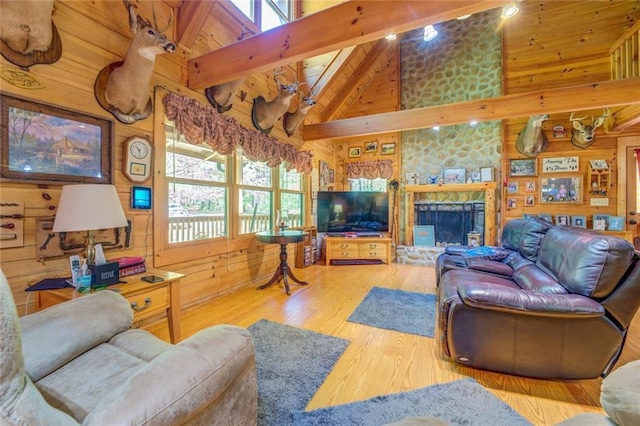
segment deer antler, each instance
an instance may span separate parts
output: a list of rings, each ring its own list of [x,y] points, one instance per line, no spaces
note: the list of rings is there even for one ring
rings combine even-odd
[[[573,118],[574,114],[574,112],[572,112],[570,116],[569,121],[581,121],[585,119],[586,117],[586,116],[579,118]]]
[[[157,19],[154,6],[152,3],[152,12],[154,27],[158,32],[163,33],[172,25],[173,21],[173,10],[171,7],[169,20],[167,24],[167,25],[162,28],[158,27]]]

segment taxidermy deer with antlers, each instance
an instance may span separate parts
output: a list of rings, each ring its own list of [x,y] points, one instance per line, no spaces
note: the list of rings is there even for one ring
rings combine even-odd
[[[569,120],[572,124],[574,128],[572,134],[571,143],[580,148],[585,149],[595,142],[595,130],[599,127],[604,124],[605,120],[611,115],[610,108],[605,108],[602,115],[596,118],[591,115],[591,125],[586,125],[581,122],[587,117],[574,118],[574,113],[572,112]]]
[[[255,97],[252,112],[252,120],[254,125],[262,134],[269,134],[276,121],[288,110],[291,100],[296,93],[299,86],[298,82],[290,84],[286,84],[278,82],[277,77],[285,73],[283,71],[274,72],[274,80],[276,81],[279,91],[277,96],[271,101],[267,101],[261,96]]]
[[[107,109],[121,122],[128,124],[147,117],[152,110],[149,86],[153,72],[156,55],[164,53],[174,53],[176,45],[161,33],[171,26],[173,19],[173,13],[167,25],[163,29],[158,28],[154,9],[153,15],[154,25],[137,15],[134,7],[129,1],[123,0],[129,14],[129,20],[130,28],[134,36],[123,63],[112,64],[104,92],[104,99],[108,105]],[[96,95],[99,90],[96,86]]]
[[[238,88],[241,87],[247,77],[243,77],[236,80],[209,87],[205,89],[205,94],[208,100],[216,109],[219,113],[224,113],[232,108],[232,100]],[[247,35],[254,35],[252,30],[244,28],[237,40],[240,41],[247,37]],[[247,92],[241,92],[241,99],[243,102]]]
[[[11,1],[1,0],[0,5],[0,52],[5,59],[20,67],[25,68],[38,63],[50,64],[56,61],[61,57],[62,49],[60,38],[55,25],[52,21],[52,15],[54,7],[54,0],[33,0]]]
[[[297,109],[294,113],[285,112],[283,119],[283,126],[286,133],[289,137],[293,135],[299,126],[305,119],[310,109],[314,107],[316,103],[314,99],[315,96],[311,91],[308,95],[303,97],[300,101]]]
[[[542,128],[542,123],[550,117],[547,113],[542,115],[535,115],[530,117],[525,127],[518,136],[516,143],[516,147],[519,152],[529,157],[535,157],[546,150],[548,146],[548,139]]]

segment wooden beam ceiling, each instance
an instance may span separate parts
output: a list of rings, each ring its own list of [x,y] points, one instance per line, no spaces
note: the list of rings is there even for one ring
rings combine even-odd
[[[504,0],[458,1],[376,1],[352,0],[310,15],[190,60],[188,64],[188,88],[197,90],[252,74],[266,71],[311,57],[355,45],[380,39],[391,33],[399,34],[424,25],[447,21],[462,15],[477,13],[498,7],[509,2]]]
[[[488,121],[522,117],[544,113],[551,114],[624,105],[640,104],[640,77],[631,79],[608,81],[577,86],[552,89],[463,102],[366,116],[315,124],[304,125],[303,136],[304,141],[334,139],[442,126],[448,125],[468,123],[472,120]]]
[[[177,30],[177,42],[183,46],[190,49],[193,45],[207,18],[213,11],[218,1],[185,1],[178,9],[176,26]]]
[[[615,113],[615,121],[612,128],[610,130],[615,132],[619,131],[623,131],[635,125],[640,124],[640,104],[638,105],[630,105],[625,107],[621,109]]]

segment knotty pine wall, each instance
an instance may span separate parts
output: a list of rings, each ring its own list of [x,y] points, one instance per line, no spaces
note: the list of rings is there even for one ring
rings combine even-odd
[[[145,136],[154,141],[153,116],[130,125],[123,125],[98,105],[93,92],[94,81],[100,70],[109,63],[123,60],[131,39],[127,12],[121,2],[107,1],[86,2],[60,0],[55,3],[54,21],[62,39],[63,55],[54,65],[34,65],[27,74],[43,82],[44,88],[36,90],[22,89],[2,80],[2,92],[114,120],[113,176],[126,216],[134,222],[131,249],[106,252],[108,258],[123,256],[145,256],[148,266],[154,264],[153,232],[154,212],[130,210],[129,193],[132,184],[122,174],[122,149],[124,141],[133,136]],[[168,265],[162,268],[188,274],[182,281],[181,302],[183,308],[243,286],[252,286],[267,280],[279,262],[277,246],[258,244],[252,236],[228,242],[228,249],[223,253],[204,257],[195,252],[191,260]],[[0,249],[0,264],[11,285],[20,315],[34,311],[33,296],[28,300],[24,288],[46,277],[66,277],[70,275],[68,256],[47,259],[43,262],[37,261],[38,252],[35,239],[36,217],[55,214],[48,206],[57,206],[61,185],[50,185],[44,189],[34,184],[1,182],[0,196],[3,202],[17,201],[25,204],[25,222],[24,243],[23,247]],[[207,104],[203,94],[187,89],[187,59],[236,40],[240,32],[239,22],[217,3],[213,18],[209,18],[199,37],[191,48],[179,45],[175,54],[158,55],[149,89],[152,96],[155,85],[187,95]],[[238,95],[230,114],[246,127],[253,128],[250,117],[253,98],[259,94],[270,100],[275,94],[275,84],[269,74],[248,77],[243,88],[247,95],[243,102]],[[278,122],[273,132],[280,140],[314,152],[314,168],[320,160],[328,161],[333,168],[334,149],[331,144],[319,142],[304,145],[299,131],[289,139]],[[154,8],[160,26],[168,21],[172,9],[178,2],[141,1],[136,3],[140,15],[151,19]],[[3,70],[20,71],[2,57],[0,64]],[[165,34],[175,40],[175,23]],[[50,201],[43,198],[43,191],[51,196]]]

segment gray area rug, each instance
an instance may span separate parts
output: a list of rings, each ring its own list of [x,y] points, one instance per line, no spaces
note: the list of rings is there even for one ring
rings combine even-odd
[[[254,343],[258,385],[258,426],[284,426],[292,424],[291,410],[303,410],[321,385],[350,342],[345,339],[326,335],[262,319],[249,327]]]
[[[436,385],[412,391],[376,397],[368,400],[305,412],[297,411],[293,412],[293,425],[299,426],[323,425],[321,426],[376,426],[398,421],[408,417],[425,416],[435,417],[452,425],[495,426],[507,426],[532,425],[527,420],[472,379],[464,379],[448,383]]]
[[[435,312],[436,308],[435,295],[412,292],[401,290],[377,287],[373,287],[360,304],[347,320],[351,322],[358,323],[370,326],[429,337],[434,337]]]

